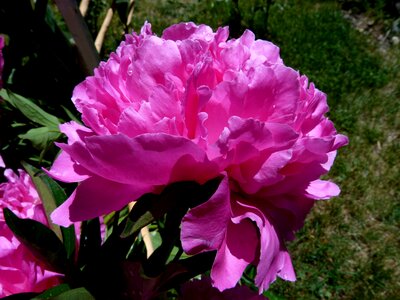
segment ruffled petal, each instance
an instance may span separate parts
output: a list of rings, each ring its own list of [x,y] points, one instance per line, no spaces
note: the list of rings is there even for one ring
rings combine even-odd
[[[202,204],[190,210],[184,217],[182,223],[181,236],[181,240],[184,251],[189,254],[193,254],[218,249],[224,240],[226,228],[231,216],[230,204],[230,195],[228,179],[226,176],[221,182],[217,190],[209,200]]]
[[[2,157],[1,156],[0,154],[0,166],[1,168],[5,168],[5,164]]]
[[[213,286],[217,288],[221,291],[234,287],[241,277],[246,267],[255,260],[259,245],[259,239],[256,227],[249,219],[245,219],[237,223],[229,222],[226,230],[225,239],[220,247],[216,257],[211,271],[211,275]]]
[[[106,180],[100,177],[92,177],[79,184],[79,185],[70,197],[52,213],[51,217],[54,223],[67,227],[74,222],[91,219],[120,209],[129,203],[137,199],[142,195],[153,191],[153,187],[149,185],[137,186],[128,185]]]
[[[54,162],[50,170],[49,171],[45,170],[50,176],[58,180],[65,182],[80,182],[90,177],[90,172],[72,160],[71,156],[66,152],[61,152],[60,154]],[[60,145],[57,142],[56,145]]]
[[[338,196],[340,194],[340,190],[338,186],[334,183],[329,181],[320,180],[316,180],[311,182],[306,190],[306,196],[310,198],[318,200],[321,199],[328,199],[332,197]]]
[[[86,138],[84,143],[75,143],[71,145],[61,145],[62,149],[65,151],[85,168],[92,173],[109,180],[134,186],[151,185],[163,185],[169,183],[173,172],[181,174],[192,174],[192,177],[197,177],[198,182],[202,183],[213,177],[216,172],[216,165],[207,159],[206,153],[193,143],[185,138],[156,133],[157,134],[144,134],[131,139],[126,136],[121,134],[110,136],[95,136]],[[208,169],[212,177],[202,178],[205,172],[198,174],[192,172],[193,164],[186,166],[179,163],[179,170],[174,169],[180,158],[190,156],[194,163],[201,165],[203,170]],[[175,175],[174,180],[186,180]]]

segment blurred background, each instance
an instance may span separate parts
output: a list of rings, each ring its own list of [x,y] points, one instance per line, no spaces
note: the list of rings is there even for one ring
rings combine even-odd
[[[163,1],[141,0],[95,0],[78,2],[67,0],[61,1],[30,0],[4,1],[0,3],[0,33],[6,40],[4,55],[5,63],[3,75],[4,87],[26,98],[63,122],[79,116],[70,101],[73,87],[91,73],[100,60],[106,60],[123,39],[124,34],[139,30],[146,20],[150,22],[155,33],[161,35],[163,29],[174,23],[185,21],[208,24],[215,29],[221,26],[229,26],[232,38],[239,37],[246,28],[252,30],[257,38],[269,40],[279,46],[285,64],[307,75],[317,88],[327,93],[330,110],[329,116],[334,122],[338,131],[349,136],[350,144],[339,152],[335,165],[327,177],[338,183],[343,192],[335,199],[318,202],[294,242],[289,245],[298,279],[294,284],[277,279],[266,294],[271,299],[400,299],[400,157],[400,0],[343,0],[339,1],[283,0],[197,0]],[[63,137],[20,110],[9,100],[0,103],[0,151],[8,166],[18,168],[21,160],[47,167],[58,152],[51,142]],[[242,281],[251,284],[255,271],[250,267]]]

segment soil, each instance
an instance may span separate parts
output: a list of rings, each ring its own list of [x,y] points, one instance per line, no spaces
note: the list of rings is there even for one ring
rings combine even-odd
[[[390,20],[381,21],[362,13],[358,14],[354,14],[350,11],[343,11],[344,18],[348,20],[354,27],[358,31],[366,35],[374,43],[378,43],[379,50],[382,54],[386,54],[388,50],[391,46],[396,46],[400,47],[400,18],[394,20]]]

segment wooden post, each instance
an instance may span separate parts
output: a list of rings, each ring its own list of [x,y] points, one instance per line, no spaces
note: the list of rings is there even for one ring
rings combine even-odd
[[[93,74],[94,68],[98,66],[100,59],[93,42],[91,35],[87,26],[78,8],[75,0],[54,0],[67,25],[73,37],[82,61],[86,72],[89,75]]]

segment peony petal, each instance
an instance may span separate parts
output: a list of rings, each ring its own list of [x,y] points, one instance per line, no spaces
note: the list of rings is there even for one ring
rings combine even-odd
[[[324,199],[328,199],[332,197],[338,196],[340,194],[340,190],[338,186],[334,183],[329,181],[320,180],[316,180],[311,182],[306,190],[306,196],[312,199],[317,199],[315,200]]]
[[[245,63],[250,57],[250,50],[248,46],[254,41],[255,36],[250,30],[246,30],[240,38],[236,40],[231,40],[227,42],[223,49],[221,53],[222,61],[224,64],[226,69],[239,71],[244,67]]]
[[[279,250],[274,253],[274,255],[271,255],[271,252],[266,252],[265,255],[273,256],[273,259],[268,269],[265,269],[265,266],[260,262],[257,267],[257,275],[255,279],[256,284],[259,288],[259,292],[262,293],[263,290],[267,290],[271,283],[275,281],[277,276],[285,280],[290,281],[295,281],[296,278],[291,260],[286,250]],[[260,261],[263,257],[261,255]]]
[[[143,102],[138,112],[133,106],[131,106],[125,109],[121,115],[118,125],[119,132],[124,134],[129,137],[134,137],[141,134],[145,133],[152,132],[155,120],[152,115],[151,111],[147,102]]]
[[[273,153],[262,163],[262,159],[258,160],[248,161],[243,165],[231,166],[229,170],[229,175],[237,181],[242,190],[248,194],[255,194],[266,187],[273,185],[285,179],[284,175],[280,174],[280,170],[287,164],[291,157],[291,150],[285,150]],[[247,149],[250,154],[252,149]],[[239,150],[244,146],[236,148]]]
[[[290,148],[294,143],[298,135],[288,126],[284,124],[268,123],[259,122],[258,120],[250,119],[244,119],[234,116],[229,119],[229,127],[224,130],[217,143],[221,154],[228,158],[225,163],[234,164],[240,164],[250,159],[250,158],[259,156],[259,160],[263,163],[263,159],[266,159],[269,155],[276,151]],[[253,177],[261,166],[260,164],[253,172]],[[263,151],[263,156],[261,156],[259,151]]]
[[[42,203],[29,175],[24,170],[18,170],[19,176],[10,169],[6,169],[4,173],[7,181],[0,184],[0,282],[0,298],[14,294],[29,292],[39,292],[52,287],[60,283],[60,278],[57,273],[47,272],[46,267],[32,255],[31,251],[19,242],[17,238],[4,221],[3,210],[6,207],[15,213],[18,217],[26,219],[27,218],[39,221],[48,227],[48,223]],[[48,280],[42,281],[43,274],[46,274]]]
[[[192,22],[188,22],[184,23],[174,24],[163,31],[162,38],[176,41],[177,40],[185,40],[189,38],[198,30],[198,26]]]
[[[129,203],[137,199],[144,194],[154,191],[152,186],[134,186],[122,184],[106,180],[100,177],[92,177],[79,184],[79,185],[70,197],[52,213],[51,217],[53,222],[66,228],[74,222],[88,220],[120,209]]]
[[[59,125],[60,129],[61,132],[65,134],[68,138],[68,143],[72,144],[73,143],[79,141],[81,141],[86,137],[94,135],[93,131],[86,127],[79,124],[74,121],[72,121]]]
[[[266,196],[267,201],[261,201],[257,202],[257,207],[262,211],[267,213],[269,221],[274,224],[275,227],[281,238],[288,240],[292,240],[294,237],[294,232],[300,229],[303,225],[306,216],[314,204],[315,200],[307,197],[298,192],[293,195],[287,194],[282,194],[275,196]]]
[[[246,267],[255,260],[259,242],[258,233],[253,223],[249,219],[245,219],[236,224],[229,221],[226,232],[225,239],[218,251],[211,271],[211,275],[213,286],[217,288],[221,291],[234,287],[241,277]]]
[[[334,150],[335,150],[339,148],[349,144],[349,139],[348,137],[341,134],[337,134],[335,137]]]
[[[282,260],[281,264],[282,264],[281,270],[278,272],[278,276],[284,280],[291,281],[293,281],[292,282],[296,280],[296,277],[292,262],[289,254],[288,251],[285,250],[280,252],[280,259]]]
[[[225,237],[225,231],[231,215],[230,204],[230,195],[228,178],[224,177],[214,195],[206,202],[190,210],[184,217],[182,221],[181,238],[182,245],[185,253],[191,254],[218,249],[222,243]]]
[[[48,171],[44,169],[50,176],[58,180],[65,182],[80,182],[90,177],[90,172],[81,166],[74,162],[70,156],[67,152],[61,152],[61,154],[57,157],[52,166],[50,170]],[[56,145],[60,145],[57,142]]]
[[[259,262],[257,266],[257,274],[255,280],[256,285],[259,287],[259,291],[267,290],[271,282],[275,281],[280,265],[277,265],[276,262],[279,258],[280,241],[275,230],[268,221],[260,230],[260,245],[261,245]]]
[[[2,157],[1,156],[0,154],[0,166],[1,168],[5,168],[5,164]]]
[[[163,185],[169,183],[172,171],[179,160],[184,156],[188,155],[192,156],[194,161],[203,164],[203,169],[209,168],[211,175],[215,174],[215,164],[210,162],[207,158],[205,152],[189,140],[181,137],[172,136],[165,134],[157,133],[155,134],[144,134],[131,139],[124,135],[102,136],[90,137],[86,138],[85,143],[75,143],[72,145],[62,145],[62,148],[84,167],[94,174],[109,180],[121,183],[141,186],[142,185]],[[193,166],[188,166],[180,165],[180,173],[185,172],[196,175],[191,168]],[[199,181],[204,181],[204,178],[198,177]],[[200,175],[203,176],[204,172]]]
[[[157,116],[157,120],[167,117],[168,118],[173,118],[180,119],[181,110],[180,103],[177,98],[174,90],[169,90],[163,86],[158,86],[154,88],[153,92],[149,98],[149,101],[152,113]]]
[[[198,26],[192,22],[183,23],[175,24],[171,26],[163,31],[162,38],[175,41],[179,40],[194,39],[205,40],[209,41],[213,38],[214,34],[212,30],[209,26],[203,25]]]
[[[251,57],[250,61],[253,61],[258,60],[259,63],[263,63],[266,62],[270,64],[282,63],[282,61],[279,54],[280,50],[277,46],[268,41],[260,40],[256,40],[251,46],[251,53],[252,57]]]
[[[256,283],[259,288],[260,294],[263,290],[267,290],[270,284],[275,280],[277,276],[286,277],[285,280],[296,280],[290,258],[286,253],[285,247],[278,234],[278,231],[262,211],[253,205],[247,204],[243,200],[237,199],[234,206],[234,213],[235,217],[232,219],[234,223],[238,223],[247,218],[252,220],[257,225],[259,232],[259,236],[260,254],[257,267],[257,274],[255,280]]]
[[[295,118],[297,103],[299,96],[299,90],[298,73],[292,69],[280,64],[271,66],[261,65],[252,70],[248,87],[248,91],[245,96],[244,105],[239,115],[244,118],[253,117],[266,122],[270,122],[291,124]]]

